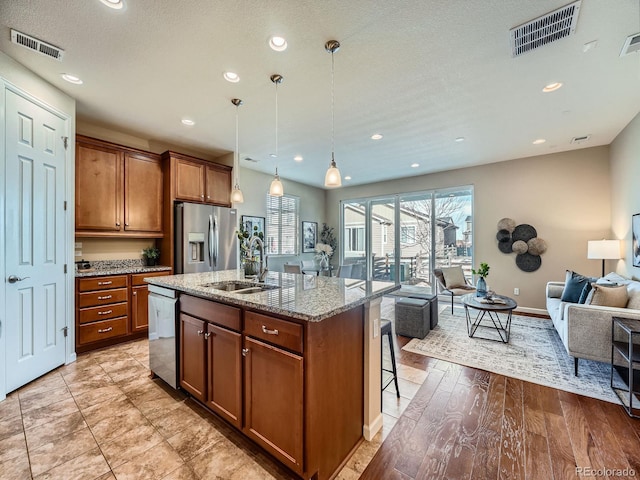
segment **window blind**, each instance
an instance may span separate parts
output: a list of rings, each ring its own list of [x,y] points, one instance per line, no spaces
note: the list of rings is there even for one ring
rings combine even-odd
[[[280,197],[272,196],[267,194],[267,206],[266,245],[267,253],[273,255],[298,255],[299,221],[299,197],[284,195]]]

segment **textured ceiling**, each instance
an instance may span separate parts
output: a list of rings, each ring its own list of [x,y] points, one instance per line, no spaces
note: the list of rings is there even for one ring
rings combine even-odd
[[[640,32],[640,0],[582,0],[575,34],[513,59],[509,50],[509,29],[567,4],[570,0],[419,0],[412,1],[330,0],[127,0],[123,11],[110,10],[98,0],[12,0],[0,2],[0,49],[77,100],[78,118],[153,140],[188,146],[217,156],[229,153],[235,146],[235,108],[229,101],[235,97],[245,100],[240,110],[240,156],[256,159],[258,164],[241,160],[241,166],[272,173],[277,161],[268,155],[275,151],[275,87],[268,78],[275,72],[285,76],[279,90],[279,173],[286,178],[321,187],[331,153],[331,56],[323,50],[325,41],[336,38],[343,46],[335,55],[335,153],[341,173],[352,177],[347,186],[529,156],[609,144],[640,110],[640,54],[618,57],[627,35]],[[34,53],[10,42],[10,27],[65,49],[63,63]],[[285,35],[290,46],[284,53],[273,52],[266,43],[272,34]],[[83,86],[70,85],[59,76],[67,71],[84,79]],[[221,77],[226,69],[239,73],[241,82],[231,85]],[[543,95],[542,86],[554,81],[564,82],[563,89]],[[586,143],[570,144],[573,136],[592,135]],[[180,121],[185,116],[197,121],[194,127],[184,127]],[[597,46],[584,54],[582,45],[597,40]],[[385,135],[381,141],[369,139],[374,132]],[[531,144],[537,137],[548,140],[542,145]],[[292,159],[297,154],[305,158],[299,164]]]

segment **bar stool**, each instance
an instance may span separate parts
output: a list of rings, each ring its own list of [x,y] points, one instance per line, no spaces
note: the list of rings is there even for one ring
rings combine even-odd
[[[381,320],[381,342],[385,335],[387,335],[389,342],[392,366],[392,370],[389,370],[382,367],[382,371],[384,371],[392,374],[392,378],[387,381],[382,387],[383,392],[392,382],[392,380],[395,384],[396,391],[398,399],[400,397],[399,388],[398,384],[396,362],[395,358],[391,322],[387,320]]]

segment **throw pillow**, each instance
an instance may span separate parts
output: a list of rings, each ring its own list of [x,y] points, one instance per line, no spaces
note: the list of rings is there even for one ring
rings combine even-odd
[[[445,284],[447,288],[458,288],[466,286],[466,284],[462,268],[458,267],[446,267],[441,269],[445,280]]]
[[[627,286],[627,290],[629,298],[627,305],[627,309],[633,309],[640,310],[640,282],[636,281],[630,281]]]
[[[585,285],[590,282],[590,278],[572,271],[571,270],[567,270],[564,290],[561,297],[561,302],[578,303]]]
[[[611,287],[609,286],[599,285],[594,283],[592,286],[594,290],[590,305],[595,305],[612,307],[625,308],[628,301],[627,289],[625,285]]]
[[[586,282],[580,295],[578,302],[580,304],[585,304],[589,294],[592,290],[592,287],[590,282]]]

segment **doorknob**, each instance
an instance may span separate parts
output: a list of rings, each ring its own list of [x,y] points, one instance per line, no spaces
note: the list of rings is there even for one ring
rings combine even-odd
[[[13,275],[12,275],[8,277],[8,282],[12,284],[29,278],[31,277],[21,277],[23,278]]]

